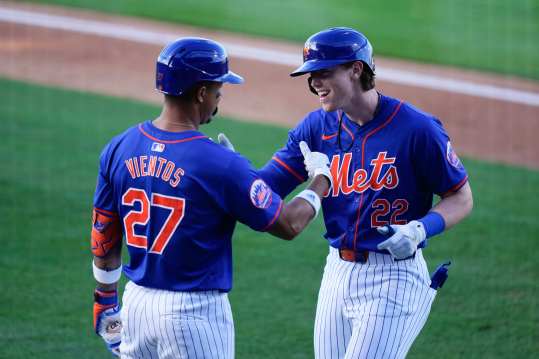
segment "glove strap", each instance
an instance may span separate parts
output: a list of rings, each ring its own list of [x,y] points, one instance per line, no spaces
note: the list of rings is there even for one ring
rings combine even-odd
[[[94,329],[98,335],[98,328],[99,320],[101,313],[110,308],[115,308],[118,304],[118,294],[117,290],[107,291],[96,289],[94,292],[93,318]]]
[[[308,202],[311,205],[315,212],[315,214],[314,219],[318,214],[321,206],[321,202],[320,198],[317,193],[311,190],[307,189],[305,189],[297,195],[296,194],[295,198],[301,198]]]
[[[115,306],[118,302],[118,294],[117,290],[108,291],[98,290],[100,289],[95,289],[94,296],[94,300],[97,304],[105,306]]]

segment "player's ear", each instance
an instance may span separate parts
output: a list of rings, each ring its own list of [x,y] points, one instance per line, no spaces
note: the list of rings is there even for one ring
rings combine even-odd
[[[195,94],[195,99],[197,103],[203,103],[207,95],[208,91],[208,89],[206,85],[199,86]]]
[[[352,63],[351,70],[352,70],[351,73],[352,78],[356,80],[359,80],[363,71],[364,66],[362,62],[360,61],[356,61]]]

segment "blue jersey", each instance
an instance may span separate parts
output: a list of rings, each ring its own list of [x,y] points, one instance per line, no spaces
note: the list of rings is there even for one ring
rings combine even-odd
[[[450,141],[439,120],[401,101],[381,95],[379,111],[372,120],[361,126],[347,118],[341,111],[325,112],[320,109],[309,114],[297,127],[290,131],[288,141],[259,172],[271,188],[284,197],[307,178],[299,145],[300,141],[306,141],[311,150],[325,153],[329,156],[333,185],[322,204],[326,230],[325,236],[332,247],[388,253],[377,249],[377,244],[386,239],[376,231],[376,227],[389,224],[404,224],[422,217],[432,208],[433,194],[441,195],[458,189],[468,181],[466,171],[451,146]],[[340,116],[342,116],[342,127],[340,137],[338,133]]]
[[[94,200],[95,211],[105,215],[118,216],[123,224],[123,231],[130,257],[130,263],[124,266],[124,274],[138,285],[155,288],[183,291],[211,290],[230,291],[232,284],[232,262],[231,237],[237,220],[258,231],[263,231],[272,225],[279,215],[283,203],[280,197],[269,188],[246,159],[216,143],[198,131],[170,132],[159,130],[149,121],[131,128],[111,140],[101,154],[99,172]]]

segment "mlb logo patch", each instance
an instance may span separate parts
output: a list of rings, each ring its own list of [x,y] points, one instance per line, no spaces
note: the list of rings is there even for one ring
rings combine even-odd
[[[165,148],[165,145],[161,143],[155,142],[153,142],[151,147],[151,151],[158,152],[163,152]]]
[[[251,201],[255,207],[263,209],[268,208],[271,203],[272,192],[268,185],[261,179],[256,179],[252,184],[250,190],[250,197]]]

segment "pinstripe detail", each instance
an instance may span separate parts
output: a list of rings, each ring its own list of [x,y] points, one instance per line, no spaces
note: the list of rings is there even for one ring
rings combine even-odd
[[[413,342],[425,324],[436,292],[429,287],[430,281],[427,268],[421,252],[417,252],[415,258],[402,261],[395,261],[388,255],[371,252],[366,264],[347,262],[340,259],[337,250],[330,247],[319,293],[314,332],[314,341],[315,359],[405,358]]]
[[[123,326],[121,348],[122,358],[194,359],[199,358],[215,359],[219,358],[230,359],[234,358],[234,329],[231,310],[227,294],[216,291],[188,292],[175,292],[141,287],[128,281],[123,298],[122,318]]]

